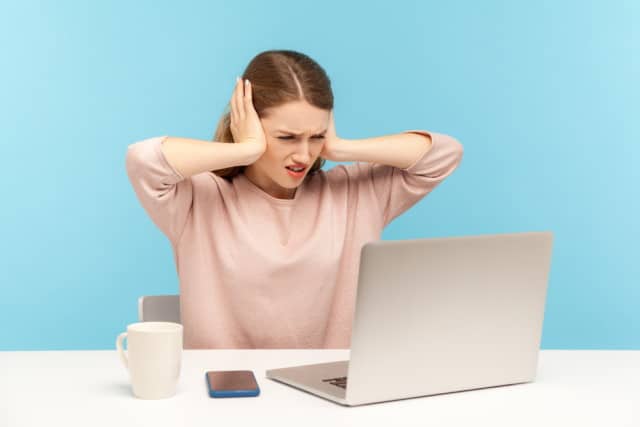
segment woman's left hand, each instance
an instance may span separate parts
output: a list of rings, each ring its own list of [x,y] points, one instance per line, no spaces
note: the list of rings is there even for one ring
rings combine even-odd
[[[320,154],[320,157],[332,161],[341,161],[339,153],[340,151],[339,149],[341,144],[344,144],[345,141],[338,137],[336,133],[333,113],[332,109],[330,113],[329,125],[325,134],[325,136],[323,148]]]

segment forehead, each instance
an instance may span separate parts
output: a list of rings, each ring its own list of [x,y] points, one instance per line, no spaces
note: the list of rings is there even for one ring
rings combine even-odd
[[[297,134],[319,132],[325,130],[329,121],[330,111],[315,107],[304,101],[297,101],[284,104],[280,106],[267,109],[262,120],[263,125],[270,131],[283,130]]]

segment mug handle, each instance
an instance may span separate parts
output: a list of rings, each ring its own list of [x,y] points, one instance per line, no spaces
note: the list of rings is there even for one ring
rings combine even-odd
[[[123,344],[123,340],[128,337],[127,336],[127,332],[122,332],[124,333],[119,334],[116,341],[116,348],[125,367],[126,368],[128,369],[128,359],[125,353],[124,354]]]

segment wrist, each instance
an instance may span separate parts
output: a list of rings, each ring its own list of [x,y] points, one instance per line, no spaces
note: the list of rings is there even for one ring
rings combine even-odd
[[[237,145],[243,150],[243,154],[249,163],[248,164],[252,163],[261,157],[266,150],[266,144],[262,144],[258,142],[252,140],[248,140]]]
[[[349,141],[345,139],[340,138],[336,138],[330,142],[329,150],[332,158],[329,160],[338,161],[350,161],[350,157],[352,157],[352,152],[353,144]]]

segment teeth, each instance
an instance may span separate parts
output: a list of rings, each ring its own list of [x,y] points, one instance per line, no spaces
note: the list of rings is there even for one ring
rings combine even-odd
[[[303,168],[287,168],[294,171],[299,172],[305,169]]]

